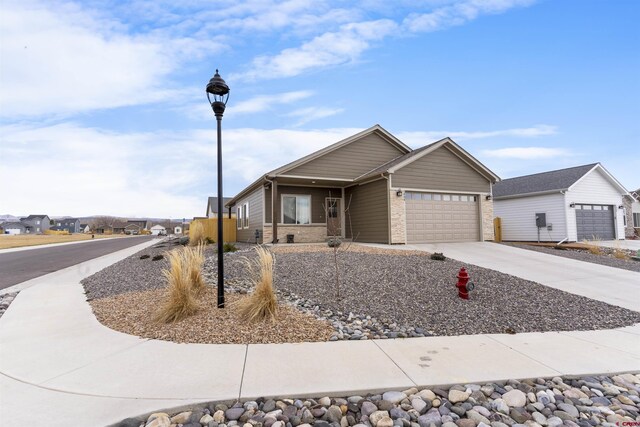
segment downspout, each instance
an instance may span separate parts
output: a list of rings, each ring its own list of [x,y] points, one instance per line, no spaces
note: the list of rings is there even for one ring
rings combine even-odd
[[[388,244],[390,245],[392,244],[392,240],[391,238],[392,234],[391,227],[391,199],[390,201],[391,195],[390,196],[391,187],[390,189],[391,182],[388,176],[387,175],[386,177],[384,173],[381,173],[381,177],[387,180],[387,192],[386,190],[387,196],[387,205],[388,227]]]
[[[563,243],[564,242],[569,240],[568,230],[569,218],[569,209],[572,209],[568,207],[567,200],[566,196],[567,192],[566,190],[561,190],[561,194],[563,195],[563,199],[564,205],[563,207],[565,212],[565,229],[566,237],[562,240],[556,244],[557,246]]]
[[[272,240],[271,244],[275,242],[274,227],[273,229],[274,219],[274,185],[273,180],[268,178],[268,174],[265,174],[263,178],[266,181],[270,184],[272,193],[271,196],[271,203],[272,235]],[[265,243],[264,240],[264,224],[262,224],[261,229],[262,227],[263,239],[263,244]],[[277,233],[277,229],[276,227],[276,231]],[[263,208],[264,210],[264,205]]]

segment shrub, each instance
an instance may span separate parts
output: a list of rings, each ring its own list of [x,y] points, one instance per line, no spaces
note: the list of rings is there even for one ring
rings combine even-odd
[[[250,260],[245,258],[245,264],[249,273],[251,281],[255,287],[252,293],[234,303],[234,308],[237,309],[242,319],[247,322],[254,322],[268,320],[273,320],[277,315],[277,300],[274,292],[273,283],[274,259],[272,253],[260,245],[256,250],[257,258]]]
[[[444,253],[436,253],[438,252],[431,254],[430,258],[433,260],[437,260],[442,261],[446,260],[446,257],[442,254]]]
[[[341,244],[342,243],[340,239],[336,238],[332,238],[327,241],[328,247],[335,248],[339,247]]]
[[[150,255],[146,254],[142,255],[140,257],[141,261],[142,259],[146,259],[150,258]]]
[[[214,244],[215,242],[215,240],[209,237],[206,237],[205,240],[207,244]]]
[[[166,299],[156,314],[155,319],[158,322],[165,323],[176,322],[195,313],[198,308],[189,276],[189,272],[184,263],[185,257],[179,250],[175,250],[168,253],[170,268],[169,270],[163,270],[163,274],[168,283],[168,294]]]
[[[231,252],[235,252],[238,250],[236,246],[232,243],[227,243],[229,242],[223,244],[223,251],[224,253]]]
[[[613,256],[618,259],[628,260],[630,258],[628,254],[620,247],[620,243],[616,240],[615,244],[614,245]]]
[[[158,261],[164,258],[165,257],[161,254],[159,254],[154,256],[153,255],[152,261]]]
[[[194,221],[190,228],[189,239],[189,246],[197,246],[201,244],[206,244],[206,239],[204,227],[200,222]]]

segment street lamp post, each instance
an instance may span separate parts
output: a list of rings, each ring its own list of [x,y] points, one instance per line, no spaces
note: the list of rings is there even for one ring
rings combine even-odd
[[[217,225],[217,249],[218,267],[217,304],[218,308],[224,308],[224,282],[223,219],[222,215],[223,209],[222,161],[222,141],[221,124],[223,115],[229,95],[230,90],[227,84],[221,77],[216,69],[215,75],[210,80],[206,87],[207,97],[217,120],[217,173],[218,193],[217,200],[218,204]]]

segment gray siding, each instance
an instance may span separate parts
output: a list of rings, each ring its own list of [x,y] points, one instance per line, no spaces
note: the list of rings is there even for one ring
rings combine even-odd
[[[261,187],[240,201],[234,206],[234,214],[236,208],[239,207],[248,202],[249,204],[249,228],[237,229],[236,236],[236,240],[239,242],[255,242],[255,230],[258,229],[262,232],[263,228],[263,201],[262,196],[263,192],[263,188]]]
[[[490,182],[446,148],[442,147],[396,171],[391,178],[393,187],[433,190],[490,193]]]
[[[346,233],[347,237],[352,237],[358,242],[381,243],[388,243],[389,239],[389,231],[388,214],[389,216],[387,182],[384,178],[364,185],[350,187],[345,190],[345,205],[349,205],[349,212],[345,215],[346,229]]]
[[[311,195],[311,223],[326,223],[324,206],[326,197],[342,198],[342,190],[338,188],[308,187],[302,187],[278,185],[278,202],[281,203],[283,194],[288,194]],[[271,215],[271,187],[265,191],[265,222],[271,224],[272,220]],[[281,218],[279,218],[277,223],[281,223]]]
[[[398,157],[404,153],[383,139],[378,135],[373,133],[312,161],[288,171],[284,175],[353,179],[366,173],[393,159]]]

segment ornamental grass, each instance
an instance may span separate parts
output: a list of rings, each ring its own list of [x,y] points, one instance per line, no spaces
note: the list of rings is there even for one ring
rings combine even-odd
[[[205,235],[205,230],[203,225],[199,221],[195,221],[190,225],[189,238],[189,246],[195,246],[202,245],[207,243],[207,238]]]
[[[278,314],[277,301],[274,290],[273,283],[275,261],[272,253],[260,245],[256,250],[257,258],[250,260],[245,258],[245,264],[249,273],[250,279],[254,286],[253,292],[233,304],[233,308],[237,310],[243,320],[250,323],[264,321],[274,321]]]
[[[186,249],[174,250],[167,253],[170,266],[170,270],[163,270],[162,272],[168,283],[167,296],[165,300],[160,307],[155,316],[155,320],[160,323],[171,323],[176,322],[196,313],[198,309],[198,305],[195,296],[196,292],[192,280],[192,271],[189,267],[189,262],[190,256],[185,255]]]

